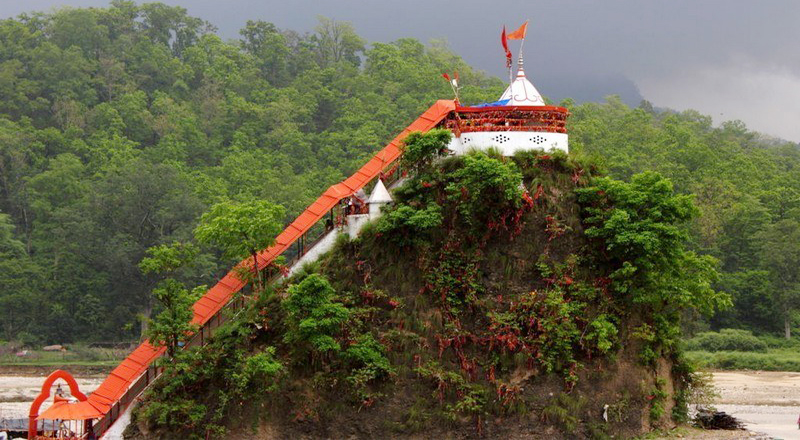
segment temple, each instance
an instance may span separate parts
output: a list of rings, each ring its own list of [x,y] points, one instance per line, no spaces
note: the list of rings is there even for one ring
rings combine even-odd
[[[461,154],[473,148],[495,147],[508,157],[517,151],[535,149],[568,151],[568,141],[566,122],[569,113],[566,108],[546,105],[545,101],[536,88],[526,77],[523,65],[523,59],[520,54],[516,77],[510,84],[498,101],[492,103],[457,108],[447,119],[445,125],[455,136],[448,147],[457,154]]]

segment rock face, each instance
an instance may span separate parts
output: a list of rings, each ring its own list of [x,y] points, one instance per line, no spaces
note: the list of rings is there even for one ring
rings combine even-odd
[[[692,287],[700,278],[686,274],[682,290],[661,281],[686,268],[679,237],[670,235],[688,215],[683,202],[658,176],[647,176],[629,184],[596,177],[596,171],[561,153],[526,152],[509,159],[478,152],[429,163],[393,194],[396,203],[354,240],[342,239],[319,262],[272,291],[254,296],[250,307],[215,342],[175,364],[156,385],[136,415],[140,430],[132,436],[152,437],[225,432],[230,438],[413,438],[485,436],[491,438],[628,438],[656,426],[667,427],[685,415],[683,395],[692,378],[674,348],[680,311],[706,290]],[[192,425],[173,422],[182,414],[193,417]],[[683,303],[673,302],[680,290]]]

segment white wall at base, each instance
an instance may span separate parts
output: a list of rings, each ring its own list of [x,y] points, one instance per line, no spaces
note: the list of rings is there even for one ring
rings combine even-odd
[[[564,133],[538,132],[532,131],[492,131],[490,132],[474,132],[462,133],[461,137],[453,137],[448,147],[458,155],[462,154],[471,149],[483,149],[496,146],[505,156],[511,156],[517,151],[538,149],[547,151],[555,149],[568,152],[568,135]]]
[[[318,258],[332,249],[339,234],[343,232],[336,228],[329,232],[312,247],[296,262],[289,268],[289,277],[307,264],[316,261]],[[345,227],[348,235],[351,239],[355,239],[366,224],[380,217],[381,213],[381,208],[388,203],[371,203],[369,206],[369,214],[362,214],[346,216],[347,223]]]
[[[381,209],[388,203],[371,203],[368,205],[369,211],[369,215],[371,220],[375,220],[381,216]]]
[[[355,239],[358,235],[363,227],[370,221],[370,214],[358,214],[347,216],[347,223],[346,227],[348,235],[351,239]]]
[[[289,276],[293,275],[294,273],[298,271],[307,264],[315,261],[322,255],[332,249],[339,234],[339,230],[335,228],[330,231],[321,239],[309,249],[307,249],[306,253],[289,268]]]
[[[135,402],[130,403],[122,413],[102,435],[99,439],[104,440],[123,440],[123,433],[127,427],[131,422],[132,411],[136,405],[136,400]]]

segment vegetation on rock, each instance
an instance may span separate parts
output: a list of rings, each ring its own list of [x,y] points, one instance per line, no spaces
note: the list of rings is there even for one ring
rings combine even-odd
[[[395,191],[395,202],[376,223],[367,226],[357,240],[341,240],[332,252],[276,289],[252,298],[246,312],[229,323],[242,333],[240,341],[229,340],[223,344],[249,344],[252,352],[270,351],[284,374],[271,383],[271,403],[261,407],[245,400],[243,395],[226,395],[224,404],[213,404],[213,392],[195,396],[174,387],[189,374],[169,365],[167,379],[156,384],[139,414],[147,429],[169,436],[176,428],[162,422],[173,408],[214,405],[194,427],[180,430],[200,436],[222,430],[216,411],[227,411],[234,419],[248,413],[255,425],[267,423],[286,436],[311,429],[319,435],[342,436],[352,432],[336,420],[349,419],[346,425],[365,437],[389,430],[404,434],[443,429],[503,436],[509,420],[520,415],[560,429],[565,437],[641,433],[643,419],[657,425],[685,415],[685,397],[691,390],[693,376],[680,351],[680,315],[688,309],[709,313],[729,304],[727,295],[709,288],[715,272],[712,261],[685,249],[685,225],[696,211],[687,196],[675,195],[669,182],[655,173],[636,175],[629,184],[600,176],[596,169],[562,153],[524,152],[508,159],[489,151],[430,161],[448,142],[438,131],[409,138],[408,151],[425,144],[429,161]],[[617,403],[618,421],[604,425],[595,409]],[[208,348],[192,349],[186,358],[214,358],[219,341]],[[223,382],[226,369],[218,369],[207,380]],[[615,386],[604,389],[600,377]],[[680,273],[681,283],[667,282]]]

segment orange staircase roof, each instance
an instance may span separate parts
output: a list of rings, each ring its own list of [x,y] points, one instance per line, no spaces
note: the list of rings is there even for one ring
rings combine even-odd
[[[330,187],[279,234],[274,245],[260,252],[257,256],[258,267],[262,269],[271,263],[305,233],[341,200],[351,195],[375,178],[385,169],[401,156],[401,143],[409,133],[416,131],[427,131],[437,126],[455,107],[455,102],[450,100],[439,100],[350,177],[343,181]],[[88,397],[87,401],[74,404],[65,404],[71,409],[56,409],[59,415],[70,414],[62,419],[78,419],[95,418],[98,411],[105,415],[135,381],[146,371],[149,365],[166,351],[165,347],[156,348],[146,341],[137,348],[113,370],[103,383]],[[238,279],[235,270],[232,270],[207,292],[194,304],[192,324],[204,325],[230,301],[233,295],[244,287],[246,283]],[[252,265],[252,258],[242,261],[240,265]]]

